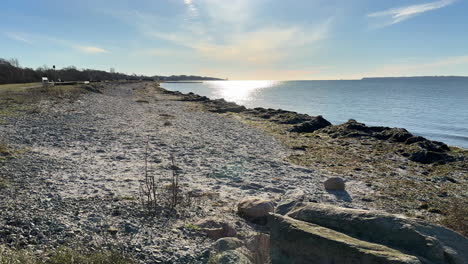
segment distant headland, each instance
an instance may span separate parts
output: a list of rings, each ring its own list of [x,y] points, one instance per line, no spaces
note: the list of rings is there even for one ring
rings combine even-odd
[[[452,80],[468,80],[468,76],[412,76],[408,77],[365,77],[360,80],[425,80],[429,81],[438,80],[445,80],[443,81]]]

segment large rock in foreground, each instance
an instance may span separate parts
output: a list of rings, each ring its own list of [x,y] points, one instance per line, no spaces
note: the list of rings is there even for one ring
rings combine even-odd
[[[342,235],[348,236],[365,243],[378,244],[397,251],[406,256],[414,256],[422,263],[434,263],[461,264],[468,263],[468,239],[457,233],[441,226],[430,224],[423,221],[385,213],[337,207],[329,205],[311,203],[287,213],[288,218],[282,218],[276,215],[273,218],[271,237],[271,245],[280,256],[288,253],[288,247],[295,248],[300,246],[296,240],[301,239],[305,244],[300,248],[314,252],[325,243],[330,247],[336,247],[347,252],[355,252],[361,258],[366,258],[368,251],[360,249],[364,246],[353,240],[346,239]],[[334,252],[331,248],[327,251],[317,250],[320,257],[321,252],[327,252],[327,257]],[[286,234],[295,234],[299,237],[293,239]],[[405,262],[385,262],[374,262],[377,263],[407,263]],[[356,263],[354,262],[334,262],[338,263]],[[298,227],[302,232],[297,233]],[[376,252],[373,248],[370,252]],[[409,261],[408,263],[418,263]]]
[[[347,235],[318,225],[296,220],[290,217],[272,214],[269,221],[271,229],[270,238],[270,254],[272,263],[288,263],[292,264],[307,263],[322,263],[326,264],[337,263],[361,264],[390,263],[394,264],[401,263],[408,263],[419,264],[421,263],[416,257],[405,254],[397,250],[384,246],[360,240]]]

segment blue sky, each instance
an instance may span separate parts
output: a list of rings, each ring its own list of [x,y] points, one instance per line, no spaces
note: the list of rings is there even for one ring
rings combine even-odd
[[[468,0],[462,0],[280,0],[58,0],[2,0],[0,4],[2,19],[0,26],[0,58],[17,58],[22,66],[35,68],[44,65],[62,67],[73,65],[79,68],[91,68],[107,70],[112,67],[120,72],[152,75],[191,74],[237,79],[351,79],[376,76],[451,75],[468,75]]]

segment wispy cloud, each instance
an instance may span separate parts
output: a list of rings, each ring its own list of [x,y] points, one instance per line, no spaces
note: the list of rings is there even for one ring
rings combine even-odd
[[[256,64],[267,64],[278,61],[285,57],[296,48],[319,41],[326,37],[327,31],[327,24],[319,26],[316,30],[306,30],[300,27],[268,28],[262,28],[255,31],[238,33],[230,35],[223,44],[209,43],[196,43],[190,46],[204,57],[220,61],[245,62]]]
[[[60,46],[67,48],[73,49],[80,52],[88,54],[96,54],[109,53],[109,50],[99,47],[92,45],[87,45],[84,43],[77,43],[73,41],[42,34],[32,33],[7,32],[5,31],[4,35],[11,39],[29,44],[35,45],[35,44],[48,42]]]
[[[327,18],[312,25],[302,25],[298,24],[292,25],[285,24],[276,26],[257,24],[253,28],[248,26],[256,9],[254,1],[240,0],[225,1],[215,0],[182,0],[188,10],[182,19],[178,18],[182,23],[177,30],[168,31],[162,31],[153,25],[160,23],[159,19],[149,15],[139,13],[138,17],[142,19],[140,27],[146,35],[151,36],[171,42],[182,48],[189,49],[193,55],[205,60],[254,64],[263,65],[278,61],[290,54],[297,52],[298,48],[311,45],[327,37],[334,18]]]
[[[373,13],[368,14],[367,17],[379,18],[379,17],[388,19],[390,20],[380,26],[386,26],[399,23],[420,14],[433,10],[439,9],[447,6],[457,1],[455,0],[442,0],[438,1],[422,4],[413,5],[390,9]]]
[[[33,43],[32,42],[27,36],[21,33],[13,32],[6,32],[5,35],[9,38],[13,40],[19,41],[22,42],[29,44]]]
[[[85,53],[94,54],[105,53],[109,53],[109,51],[98,47],[90,46],[76,46],[77,49]]]

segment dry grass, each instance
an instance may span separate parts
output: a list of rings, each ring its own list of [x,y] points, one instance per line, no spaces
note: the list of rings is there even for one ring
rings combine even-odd
[[[19,89],[27,89],[35,87],[41,87],[42,85],[42,84],[38,82],[36,83],[24,83],[6,84],[1,84],[0,87],[0,91],[13,90],[17,91]]]
[[[11,150],[6,144],[0,143],[0,156],[6,156],[11,154]]]
[[[101,250],[90,252],[82,250],[75,250],[67,248],[61,248],[54,251],[48,252],[42,256],[37,256],[26,250],[18,250],[10,249],[0,245],[0,264],[125,264],[136,263],[130,259],[125,257],[118,253],[110,251]]]
[[[30,84],[12,84],[0,85],[0,123],[4,118],[17,115],[23,113],[30,113],[39,111],[37,108],[37,103],[45,99],[54,100],[65,100],[74,101],[82,94],[87,92],[82,85],[58,86],[43,87],[37,83],[32,83]]]
[[[439,223],[449,228],[458,232],[464,236],[468,238],[468,198],[460,199],[453,199],[448,207],[444,210],[445,216]]]
[[[15,150],[10,147],[6,144],[2,143],[0,143],[0,162],[1,162],[13,157],[14,154],[20,153],[20,151]]]

